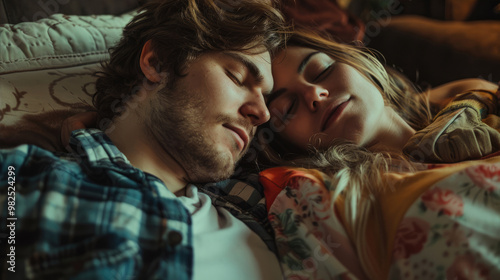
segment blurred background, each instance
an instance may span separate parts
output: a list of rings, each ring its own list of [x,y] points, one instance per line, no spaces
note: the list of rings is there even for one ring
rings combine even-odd
[[[414,82],[423,88],[439,85],[453,80],[465,78],[481,78],[496,83],[500,81],[500,0],[494,0],[296,0],[290,1],[284,0],[284,10],[288,17],[296,23],[311,26],[328,33],[332,36],[347,43],[357,41],[380,52],[388,65],[392,66],[406,75]],[[334,1],[338,10],[330,4]]]

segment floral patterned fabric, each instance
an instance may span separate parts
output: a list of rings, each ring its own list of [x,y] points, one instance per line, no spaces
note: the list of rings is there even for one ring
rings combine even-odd
[[[391,261],[388,271],[383,271],[378,275],[366,275],[362,268],[360,259],[356,253],[356,247],[346,230],[338,211],[338,202],[331,201],[331,195],[335,188],[327,177],[316,171],[290,168],[272,168],[261,173],[261,182],[265,188],[269,219],[274,229],[281,263],[286,279],[500,279],[500,156],[469,164],[438,181],[429,185],[417,198],[409,204],[406,212],[398,223],[394,240],[390,240],[392,250],[390,254]],[[428,165],[436,173],[444,166]]]
[[[471,166],[444,179],[427,190],[409,209],[401,222],[397,232],[393,254],[393,261],[389,279],[500,279],[500,163],[491,163]]]
[[[356,274],[359,274],[362,270],[352,245],[340,221],[333,211],[328,188],[332,186],[324,175],[318,172],[299,169],[274,168],[261,172],[261,182],[264,186],[267,204],[269,212],[268,216],[275,233],[275,237],[279,253],[280,261],[286,279],[302,280],[309,279],[357,279]]]

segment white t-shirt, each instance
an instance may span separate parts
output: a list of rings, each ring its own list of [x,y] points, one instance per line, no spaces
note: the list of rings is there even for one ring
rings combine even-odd
[[[210,197],[203,193],[199,193],[195,186],[189,185],[186,191],[186,196],[178,197],[192,215],[193,243],[194,257],[193,280],[203,279],[232,280],[236,279],[243,280],[271,280],[282,279],[281,270],[276,256],[268,248],[258,235],[248,228],[244,223],[233,216],[225,208],[212,206]]]

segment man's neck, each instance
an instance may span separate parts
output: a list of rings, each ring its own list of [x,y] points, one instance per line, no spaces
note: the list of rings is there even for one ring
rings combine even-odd
[[[125,112],[123,117],[116,118],[106,133],[113,143],[127,158],[133,166],[143,171],[156,176],[165,184],[170,191],[177,195],[183,194],[187,183],[185,171],[168,153],[161,148],[159,144],[144,131],[144,126],[133,112],[129,113]]]

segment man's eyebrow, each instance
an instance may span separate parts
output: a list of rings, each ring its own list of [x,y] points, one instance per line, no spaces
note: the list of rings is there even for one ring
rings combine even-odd
[[[305,67],[306,66],[308,61],[310,60],[312,56],[321,53],[318,51],[314,51],[316,52],[312,52],[305,57],[300,64],[297,70],[297,74],[298,72],[299,74],[303,72]]]
[[[285,92],[286,92],[286,88],[281,88],[270,94],[269,95],[266,100],[266,104],[268,107],[271,103]],[[320,53],[319,51],[314,51],[316,52],[312,52],[309,54],[303,59],[298,67],[297,72],[299,74],[303,72],[305,67],[312,56],[313,56]]]
[[[261,72],[258,67],[254,63],[244,56],[237,53],[231,52],[223,52],[223,54],[236,60],[243,64],[248,70],[252,76],[254,76],[255,79],[257,83],[261,83],[264,79],[264,78]]]

